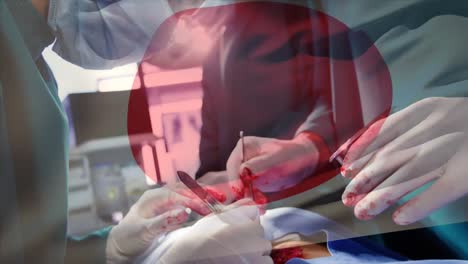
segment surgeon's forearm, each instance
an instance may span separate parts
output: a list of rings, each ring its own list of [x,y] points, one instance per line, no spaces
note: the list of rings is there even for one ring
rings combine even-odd
[[[47,19],[49,6],[49,1],[51,0],[31,0],[32,4],[41,15],[46,19]]]

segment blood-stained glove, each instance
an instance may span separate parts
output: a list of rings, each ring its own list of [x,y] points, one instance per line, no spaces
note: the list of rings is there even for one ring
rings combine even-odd
[[[319,152],[314,142],[307,137],[301,134],[290,140],[280,140],[271,138],[253,137],[244,137],[244,152],[242,149],[242,143],[240,140],[232,152],[227,163],[227,169],[228,175],[252,175],[253,185],[263,192],[274,192],[291,187],[302,181],[314,171],[319,161]],[[244,162],[241,161],[244,154]]]
[[[401,225],[410,224],[425,217],[435,210],[467,194],[468,190],[468,179],[465,169],[468,158],[468,98],[429,98],[420,101],[372,125],[350,148],[345,158],[342,172],[344,176],[352,179],[343,194],[343,203],[349,206],[354,206],[355,215],[361,219],[370,219],[379,214],[407,194],[432,181],[432,186],[396,210],[393,216],[394,222]]]
[[[228,175],[227,171],[220,171],[218,172],[209,172],[204,175],[197,181],[202,185],[219,201],[225,204],[229,204],[240,199],[244,198],[243,186],[238,174],[231,176]]]
[[[119,224],[112,229],[107,239],[106,256],[108,263],[130,263],[150,246],[154,240],[156,240],[162,235],[169,231],[176,229],[188,220],[188,214],[185,208],[190,208],[205,215],[209,212],[207,208],[197,200],[182,196],[166,188],[160,188],[146,191],[138,201],[133,205],[128,213]]]

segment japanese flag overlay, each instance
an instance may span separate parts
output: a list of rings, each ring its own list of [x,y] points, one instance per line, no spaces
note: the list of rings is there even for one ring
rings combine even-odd
[[[392,103],[392,85],[389,70],[377,48],[364,32],[351,29],[341,21],[324,13],[307,7],[291,4],[263,1],[224,4],[181,11],[166,20],[156,31],[142,63],[155,66],[162,70],[177,70],[182,76],[175,74],[168,77],[175,83],[193,72],[180,70],[198,67],[203,71],[200,83],[203,89],[201,123],[201,143],[193,148],[184,150],[188,153],[200,152],[200,167],[198,176],[209,171],[223,171],[231,150],[236,146],[240,129],[250,136],[284,139],[291,139],[299,132],[306,131],[316,136],[323,144],[320,154],[324,161],[314,173],[298,184],[273,193],[265,193],[268,202],[277,201],[316,188],[339,174],[339,167],[328,163],[329,156],[362,128],[388,116]],[[140,68],[130,95],[128,107],[128,133],[134,157],[147,176],[156,181],[175,181],[175,175],[158,175],[158,168],[149,170],[142,157],[141,140],[142,129],[149,121],[144,113],[152,102],[153,87],[142,84],[141,77],[146,74]],[[159,159],[156,167],[164,166],[167,161]],[[149,77],[143,80],[147,83],[156,82]],[[156,136],[161,135],[161,131],[152,131]],[[379,127],[374,131],[377,136]],[[371,143],[373,138],[365,141]]]

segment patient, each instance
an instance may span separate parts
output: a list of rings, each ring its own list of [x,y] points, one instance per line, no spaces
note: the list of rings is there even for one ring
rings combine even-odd
[[[273,250],[269,253],[275,264],[337,263],[395,263],[404,261],[408,263],[468,263],[467,261],[457,260],[428,260],[410,261],[395,253],[375,245],[361,238],[350,238],[354,235],[334,222],[312,212],[294,208],[280,208],[267,211],[259,220],[263,226],[265,239],[272,241]],[[212,215],[199,221],[192,226],[187,227],[171,232],[159,241],[155,241],[151,248],[140,258],[139,263],[147,264],[152,263],[161,263],[161,260],[176,242],[182,238],[193,237],[197,238],[198,234],[193,232],[201,222],[211,220],[208,218],[218,217]],[[219,258],[207,256],[203,259],[197,255],[192,257],[193,263],[227,263]],[[246,237],[236,236],[235,232],[231,232],[231,241],[222,247],[231,247],[242,238],[250,239]],[[246,258],[241,263],[270,263],[266,258],[261,262]],[[210,252],[213,256],[222,254],[216,248]],[[252,252],[239,250],[236,254],[244,254],[248,256]],[[210,232],[217,227],[208,225],[206,232]],[[171,259],[166,258],[162,263],[171,264]],[[183,251],[178,252],[183,255]]]

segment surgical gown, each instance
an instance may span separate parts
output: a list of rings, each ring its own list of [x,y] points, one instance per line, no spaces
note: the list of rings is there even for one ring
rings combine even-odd
[[[0,0],[0,176],[0,263],[105,263],[105,232],[98,233],[80,241],[69,239],[67,245],[67,206],[68,134],[65,115],[58,96],[57,87],[52,74],[41,54],[44,48],[54,41],[54,37],[50,32],[44,18],[38,15],[29,0]]]

